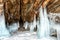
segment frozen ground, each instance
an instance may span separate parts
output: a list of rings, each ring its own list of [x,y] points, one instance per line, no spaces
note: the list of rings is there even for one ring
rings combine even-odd
[[[18,32],[12,36],[8,38],[6,38],[0,39],[1,40],[58,40],[54,37],[51,37],[39,39],[37,37],[36,32],[31,33],[27,31],[28,32]]]

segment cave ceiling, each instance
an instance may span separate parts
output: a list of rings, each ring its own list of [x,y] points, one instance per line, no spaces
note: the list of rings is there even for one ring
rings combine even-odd
[[[38,15],[39,11],[38,13],[39,9],[39,8],[43,2],[44,1],[38,0],[32,0],[34,1],[30,0],[5,0],[4,3],[4,8],[5,14],[5,18],[8,23],[20,21],[22,18],[23,22],[27,21],[30,22],[34,20],[33,18],[35,17],[32,17],[36,14],[38,19],[39,15],[38,17],[39,13]],[[48,12],[56,13],[60,13],[60,0],[51,0],[48,4],[47,6]]]
[[[60,0],[55,0],[53,1],[54,0],[50,1],[48,5],[47,4],[48,12],[56,13],[60,13]]]

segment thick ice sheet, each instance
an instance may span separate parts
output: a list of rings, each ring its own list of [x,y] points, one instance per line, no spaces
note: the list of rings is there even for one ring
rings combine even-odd
[[[55,37],[51,37],[38,39],[36,33],[36,32],[31,33],[27,31],[23,32],[18,32],[12,36],[8,38],[0,39],[3,40],[56,40],[56,38]]]

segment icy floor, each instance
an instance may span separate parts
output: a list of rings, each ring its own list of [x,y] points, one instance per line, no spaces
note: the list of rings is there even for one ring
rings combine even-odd
[[[39,39],[37,37],[36,32],[31,33],[29,32],[18,32],[12,36],[8,38],[6,38],[0,39],[1,40],[58,40],[54,37],[51,37]]]

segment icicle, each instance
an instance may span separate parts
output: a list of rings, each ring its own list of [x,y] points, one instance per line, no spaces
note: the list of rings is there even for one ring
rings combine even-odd
[[[19,22],[17,22],[18,28],[20,27]]]
[[[37,20],[37,37],[40,38],[40,22],[41,21]]]
[[[26,21],[23,26],[23,28],[24,26],[26,30],[28,26],[28,22]]]
[[[49,26],[49,21],[47,15],[46,9],[44,7],[44,12],[41,5],[39,12],[40,11],[39,15],[40,17],[40,24],[39,25],[41,26],[37,26],[38,28],[37,33],[39,38],[41,38],[48,37],[50,32],[49,29],[50,31]]]
[[[49,24],[50,26],[47,14],[46,7],[44,9],[44,13],[45,23],[44,21],[45,29],[45,35],[47,38],[50,34],[50,29]]]
[[[36,15],[34,15],[33,27],[35,28],[36,26]]]
[[[30,24],[29,22],[30,32],[33,32],[34,27],[33,26],[33,22],[31,22]]]
[[[39,28],[40,38],[46,37],[45,36],[45,27],[44,23],[45,19],[44,21],[44,16],[42,7],[41,5],[40,11],[40,15],[39,13],[40,19],[40,28],[39,26],[40,30]]]
[[[36,15],[34,15],[34,19],[33,22],[30,23],[30,32],[33,32],[35,27],[36,27]]]

